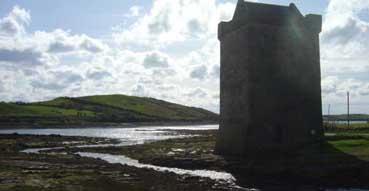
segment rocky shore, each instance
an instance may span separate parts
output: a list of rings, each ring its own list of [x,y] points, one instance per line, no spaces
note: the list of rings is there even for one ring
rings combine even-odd
[[[146,143],[142,145],[81,148],[72,147],[78,145],[113,144],[119,141],[112,139],[78,137],[52,136],[10,135],[0,135],[0,191],[7,190],[105,190],[214,190],[247,190],[252,187],[264,190],[321,190],[342,188],[347,189],[354,188],[369,189],[369,140],[362,136],[328,136],[326,143],[305,148],[299,153],[289,154],[272,158],[265,158],[249,156],[242,159],[216,155],[213,151],[216,139],[216,130],[196,131],[181,130],[180,134],[197,135],[192,137],[166,140]],[[135,159],[142,163],[160,166],[194,170],[200,169],[230,172],[237,179],[236,183],[239,187],[203,177],[180,175],[170,172],[160,172],[152,169],[140,168],[125,165],[108,163],[102,160],[82,157],[74,154],[78,152],[105,153],[105,154],[122,155]],[[57,147],[62,146],[66,149],[44,151],[39,154],[27,154],[18,151],[30,148]]]
[[[235,157],[225,157],[214,154],[214,149],[216,138],[216,130],[209,130],[207,131],[188,131],[188,133],[194,133],[200,135],[195,137],[180,139],[173,139],[148,143],[140,145],[122,147],[92,148],[84,149],[84,151],[99,153],[105,153],[117,155],[124,155],[138,160],[143,163],[169,167],[173,167],[187,169],[202,169],[231,172],[237,180],[237,185],[247,188],[258,188],[264,190],[325,190],[329,188],[336,190],[340,188],[349,189],[354,188],[369,189],[369,181],[369,141],[366,137],[360,136],[336,136],[326,137],[326,142],[320,145],[316,145],[306,148],[297,153],[288,153],[272,158],[263,158],[259,156],[249,156],[242,159]],[[75,152],[79,151],[71,149]]]
[[[208,178],[178,175],[174,173],[166,172],[159,172],[150,169],[138,168],[125,165],[115,164],[110,164],[102,160],[80,157],[71,153],[73,149],[69,148],[78,145],[113,144],[118,140],[96,138],[59,136],[55,135],[47,136],[23,135],[13,134],[11,135],[0,135],[0,191],[26,190],[27,191],[35,190],[40,191],[44,190],[63,191],[86,190],[90,191],[131,190],[135,191],[148,190],[160,190],[164,191],[183,190],[238,190],[235,188],[230,188],[215,181]],[[25,149],[34,148],[47,148],[49,147],[67,147],[63,150],[50,151],[39,154],[30,154],[19,152]]]

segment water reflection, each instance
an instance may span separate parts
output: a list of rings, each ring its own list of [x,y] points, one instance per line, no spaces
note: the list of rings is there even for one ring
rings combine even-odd
[[[153,140],[163,140],[171,138],[176,138],[185,137],[189,135],[179,133],[171,130],[205,130],[218,129],[218,125],[201,125],[197,126],[191,125],[193,126],[164,126],[141,127],[133,128],[109,128],[105,127],[97,128],[60,128],[56,129],[52,128],[44,129],[18,129],[0,130],[0,134],[9,134],[16,133],[20,134],[43,135],[49,135],[76,136],[96,137],[103,138],[110,138],[119,139],[122,141],[122,145],[142,144],[146,141]]]
[[[209,170],[187,170],[183,169],[175,168],[162,167],[153,165],[143,164],[139,162],[138,161],[125,156],[117,155],[106,154],[94,153],[82,152],[78,152],[77,154],[84,157],[88,157],[92,158],[101,159],[110,163],[116,163],[120,164],[127,165],[139,168],[146,168],[151,169],[162,172],[172,172],[181,175],[189,175],[194,176],[205,177],[210,178],[216,180],[222,180],[231,183],[235,180],[233,176],[231,174],[224,172],[220,172]]]

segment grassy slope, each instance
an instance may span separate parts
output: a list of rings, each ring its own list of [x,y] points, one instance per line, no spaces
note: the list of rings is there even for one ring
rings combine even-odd
[[[188,119],[205,118],[213,115],[212,113],[202,109],[198,108],[188,107],[159,100],[151,98],[144,98],[131,96],[119,95],[111,95],[109,96],[96,96],[80,97],[81,100],[93,102],[101,104],[105,104],[107,105],[130,110],[147,115],[161,118]]]
[[[12,123],[21,121],[24,122],[30,121],[39,123],[45,120],[50,121],[58,121],[57,123],[99,122],[140,122],[163,121],[191,121],[195,122],[208,121],[216,122],[218,115],[200,108],[188,107],[151,98],[146,98],[122,95],[103,95],[101,96],[93,96],[70,98],[65,97],[43,102],[38,102],[25,104],[5,103],[0,103],[0,122],[7,122],[11,121]]]
[[[54,107],[35,105],[29,104],[31,105],[19,105],[12,103],[0,103],[0,116],[9,117],[7,116],[20,117],[41,117],[39,116],[45,117],[72,116],[77,116],[77,113],[81,113],[84,115],[89,116],[93,116],[94,114],[93,112],[84,110],[80,110],[80,111],[73,109],[66,109]]]

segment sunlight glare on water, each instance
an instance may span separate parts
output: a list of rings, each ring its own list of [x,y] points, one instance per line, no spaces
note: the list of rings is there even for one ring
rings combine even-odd
[[[131,166],[133,166],[139,168],[145,168],[152,169],[157,171],[164,172],[166,171],[175,173],[179,175],[189,175],[194,176],[205,177],[210,178],[216,180],[223,180],[231,182],[235,181],[235,179],[231,174],[224,172],[220,172],[209,170],[190,170],[175,168],[162,167],[153,165],[139,163],[138,160],[135,160],[125,156],[114,155],[108,154],[93,153],[81,152],[77,153],[77,154],[84,157],[88,157],[92,158],[101,159],[110,163],[114,163],[125,164]]]
[[[163,140],[171,138],[176,138],[185,137],[189,135],[179,134],[170,130],[207,130],[218,129],[218,125],[199,125],[197,126],[193,125],[191,126],[152,126],[129,128],[124,127],[122,128],[115,127],[113,128],[106,127],[98,128],[60,128],[56,129],[52,128],[42,129],[18,129],[0,130],[0,134],[9,134],[16,133],[20,134],[43,135],[49,135],[76,136],[96,137],[105,138],[112,138],[121,140],[123,145],[141,144],[149,140]]]

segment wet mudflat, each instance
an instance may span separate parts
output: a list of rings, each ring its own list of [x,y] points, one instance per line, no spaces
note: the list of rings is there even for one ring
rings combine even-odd
[[[109,154],[118,156],[123,155],[136,159],[142,163],[168,167],[172,167],[184,169],[201,169],[230,172],[237,179],[236,184],[245,188],[257,188],[263,190],[368,190],[369,186],[369,138],[358,135],[339,135],[326,137],[326,142],[319,145],[313,145],[303,149],[297,153],[287,153],[283,155],[276,155],[275,157],[249,156],[242,159],[234,157],[225,157],[214,154],[214,149],[216,138],[216,130],[198,131],[189,131],[189,133],[195,133],[200,136],[186,138],[163,140],[144,144],[121,147],[93,148],[89,148],[83,149],[84,152]],[[75,152],[82,151],[78,149],[69,149]]]
[[[119,141],[114,139],[99,138],[58,136],[54,135],[24,135],[12,134],[10,135],[0,135],[0,190],[63,190],[63,191],[76,190],[163,190],[238,190],[236,188],[232,188],[208,178],[185,175],[179,175],[172,172],[160,172],[152,169],[140,168],[118,164],[111,164],[102,160],[82,157],[72,153],[72,149],[68,149],[80,145],[98,145],[115,144]],[[52,147],[66,147],[66,149],[51,151],[44,151],[39,154],[29,153],[24,153],[19,151],[31,148],[49,148]],[[80,148],[81,151],[88,148]]]
[[[367,137],[354,134],[339,134],[326,137],[327,141],[320,145],[314,145],[304,149],[299,153],[276,156],[272,158],[249,156],[241,160],[239,158],[225,157],[214,154],[214,149],[216,138],[216,130],[185,130],[175,129],[167,130],[155,129],[155,132],[161,132],[165,136],[182,135],[176,138],[152,141],[146,140],[144,144],[121,144],[123,140],[111,138],[99,138],[72,136],[42,135],[0,135],[0,190],[123,190],[247,190],[251,188],[257,188],[263,190],[336,190],[357,188],[362,191],[369,187],[369,141]],[[215,179],[213,174],[209,172],[229,172],[235,178],[235,182]],[[56,147],[65,147],[61,149],[41,150],[39,154],[18,152],[32,148],[54,148]],[[153,137],[149,129],[137,129],[137,132]],[[205,176],[197,176],[198,170],[204,170]],[[78,153],[85,153],[85,157],[81,157]],[[87,145],[96,145],[91,147],[84,147]]]

